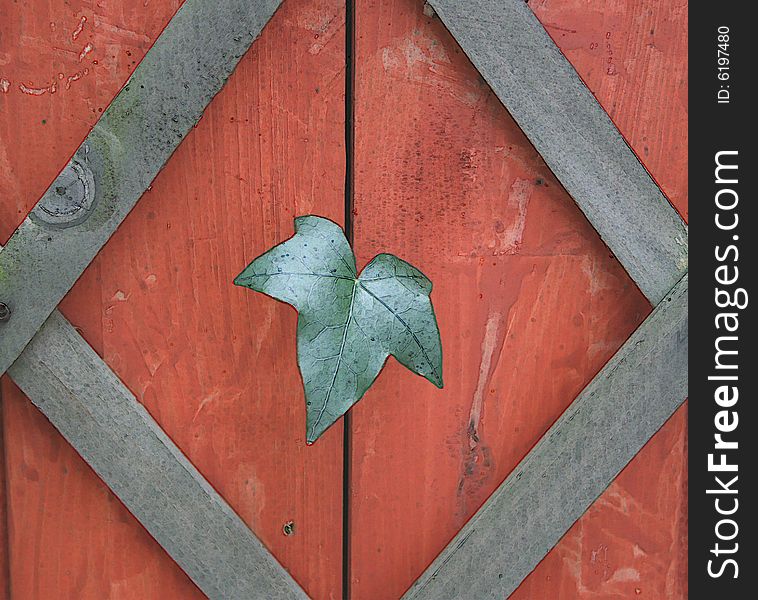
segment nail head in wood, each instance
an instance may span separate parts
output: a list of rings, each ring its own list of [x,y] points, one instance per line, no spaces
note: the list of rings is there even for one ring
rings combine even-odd
[[[283,526],[283,534],[286,536],[290,536],[294,534],[295,530],[295,525],[293,521],[287,521]]]

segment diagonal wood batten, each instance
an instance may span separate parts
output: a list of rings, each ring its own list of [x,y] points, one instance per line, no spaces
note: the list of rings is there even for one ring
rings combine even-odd
[[[7,323],[0,323],[0,375],[8,369],[136,203],[187,133],[200,118],[204,109],[221,88],[241,58],[280,5],[281,0],[187,0],[179,10],[65,168],[0,253],[0,301],[10,307],[13,316]]]
[[[306,594],[173,443],[139,402],[59,312],[55,311],[9,371],[9,375],[186,573],[210,599],[266,598],[272,600],[307,599]]]
[[[687,395],[688,309],[688,279],[686,274],[543,437],[540,441],[404,596],[404,600],[456,600],[460,598],[493,599],[501,600],[511,594],[538,563],[681,404]]]
[[[0,373],[8,370],[12,378],[205,594],[212,598],[308,598],[242,521],[206,481],[73,327],[54,309],[141,196],[233,70],[280,4],[280,0],[261,0],[252,3],[241,0],[187,0],[66,167],[0,253],[0,300],[12,309],[11,320],[0,324]]]
[[[688,267],[687,228],[622,137],[611,120],[523,0],[428,0],[434,10],[565,188],[650,302],[655,306],[686,272]]]

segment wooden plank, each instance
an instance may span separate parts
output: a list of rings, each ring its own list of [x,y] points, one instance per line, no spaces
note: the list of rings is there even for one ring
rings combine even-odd
[[[651,303],[655,305],[687,270],[687,231],[683,223],[573,68],[553,42],[526,3],[521,0],[474,0],[464,3],[453,0],[430,0],[430,4],[569,193]]]
[[[686,275],[578,397],[535,447],[410,589],[404,598],[441,600],[459,598],[465,595],[478,598],[503,598],[509,595],[671,415],[687,396],[688,311],[687,306],[688,279]]]
[[[4,2],[0,33],[3,44],[3,63],[0,67],[0,226],[0,243],[5,243],[62,169],[181,4],[183,0],[151,0],[147,9],[142,2],[111,0],[106,4],[83,0],[36,0],[32,3]]]
[[[608,114],[634,152],[683,218],[687,220],[688,182],[687,161],[688,125],[688,54],[687,41],[688,19],[687,0],[559,0],[530,0],[529,6],[603,108]]]
[[[11,598],[35,600],[58,597],[97,600],[110,597],[122,600],[159,600],[165,598],[201,600],[206,597],[46,418],[6,375],[1,382],[4,399],[3,416],[8,426],[6,452],[7,465]]]
[[[289,308],[231,285],[232,278],[252,257],[291,234],[293,216],[313,211],[341,221],[344,211],[344,7],[339,0],[291,0],[282,6],[153,184],[61,304],[61,310],[125,383],[191,461],[313,598],[341,597],[342,425],[312,447],[304,446],[304,404],[295,353],[296,314]],[[39,514],[49,515],[38,536],[13,536],[14,580],[25,597],[46,598],[45,590],[70,590],[75,597],[103,598],[116,588],[124,598],[188,597],[192,590],[167,569],[164,551],[147,547],[146,534],[129,531],[115,497],[106,498],[86,466],[78,463],[61,446],[33,407],[26,407],[18,391],[7,415],[11,423],[12,494],[19,518],[33,523]],[[121,56],[130,45],[117,32],[93,45]],[[81,593],[76,575],[98,563],[98,578],[87,578],[87,594]],[[113,563],[119,543],[138,552],[129,563]],[[72,512],[87,541],[77,546],[67,524]],[[24,473],[26,463],[38,469],[39,483],[30,482]],[[84,100],[63,112],[83,116]],[[131,8],[111,2],[108,8],[118,14]],[[283,524],[294,521],[294,535],[284,535]],[[79,511],[74,504],[78,498],[87,503]],[[102,77],[109,62],[101,56]],[[111,18],[101,25],[105,37]],[[13,148],[24,140],[16,135]],[[56,102],[68,99],[59,92]]]
[[[8,372],[14,381],[47,417],[209,598],[308,598],[305,594],[174,444],[135,398],[66,320],[56,310]]]
[[[441,328],[446,386],[441,391],[406,373],[392,361],[363,400],[352,410],[351,588],[352,598],[399,598],[533,446],[648,313],[650,307],[573,202],[438,19],[424,16],[421,3],[413,0],[365,1],[357,4],[355,216],[356,252],[363,265],[379,252],[391,252],[418,265],[434,282],[433,300]]]
[[[566,533],[508,599],[525,600],[563,598],[574,600],[590,600],[598,598],[659,598],[669,600],[684,600],[688,599],[687,564],[687,519],[687,401],[650,440],[587,511]]]
[[[531,0],[529,6],[621,132],[629,144],[683,218],[687,219],[687,9],[685,0],[626,0],[620,3],[607,0]],[[523,582],[512,596],[513,600],[562,597],[585,600],[616,595],[679,599],[687,598],[686,550],[687,546],[687,428],[685,403]]]
[[[344,216],[344,6],[341,0],[291,0],[283,4],[207,111],[134,210],[99,255],[87,289],[62,310],[77,327],[93,309],[101,316],[85,334],[103,332],[102,356],[192,462],[313,598],[340,598],[342,562],[342,424],[337,425],[311,448],[305,445],[305,405],[296,354],[296,313],[292,308],[230,283],[251,259],[292,234],[295,215],[316,213],[342,223]],[[284,535],[283,525],[294,521],[294,535]]]
[[[13,312],[11,319],[2,325],[0,344],[0,374],[5,372],[138,200],[188,131],[196,124],[206,106],[222,86],[239,60],[279,6],[280,0],[260,0],[253,5],[242,0],[187,0],[168,25],[121,92],[105,112],[77,152],[0,253],[0,298]]]
[[[246,525],[181,452],[133,395],[59,312],[55,311],[7,373],[185,572],[209,598],[248,598],[261,593],[268,598],[309,598]],[[39,588],[37,583],[33,588],[37,597]]]
[[[9,553],[8,518],[7,470],[6,462],[5,439],[4,433],[5,427],[5,421],[1,412],[5,404],[5,400],[2,387],[2,383],[0,380],[0,599],[5,600],[10,600],[10,592],[11,588],[10,579],[10,557]]]
[[[181,0],[152,0],[147,10],[143,3],[117,0],[96,4],[86,0],[40,0],[24,3],[6,3],[0,25],[0,38],[7,42],[0,77],[8,82],[8,91],[0,94],[0,243],[5,242],[57,175],[181,4]],[[7,376],[0,380],[3,396],[11,581],[14,597],[33,600],[50,598],[158,600],[164,598],[199,599],[205,596]],[[101,355],[103,326],[98,287],[99,267],[89,268],[62,304],[90,345]],[[27,91],[45,89],[39,96]]]

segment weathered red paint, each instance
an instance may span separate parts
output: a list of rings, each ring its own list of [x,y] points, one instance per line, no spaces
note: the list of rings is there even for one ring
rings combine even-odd
[[[146,2],[113,1],[104,3],[93,0],[30,0],[23,2],[1,0],[0,41],[0,199],[0,240],[7,240],[76,149],[160,32],[181,4],[180,0],[154,0]]]
[[[294,215],[316,212],[340,221],[344,212],[344,7],[336,0],[291,0],[283,6],[151,188],[64,301],[63,311],[203,473],[314,598],[341,598],[342,432],[339,424],[312,448],[304,447],[304,405],[293,345],[296,317],[290,308],[232,285],[233,277],[257,254],[292,233]],[[203,596],[14,386],[5,381],[5,415],[10,521],[12,598],[188,598]],[[3,114],[0,182],[14,193],[0,195],[2,237],[9,235],[64,164],[177,5],[174,1],[154,2],[147,6],[111,1],[105,9],[93,3],[55,5],[35,17],[32,31],[21,17],[16,31],[2,31],[4,41],[27,35],[43,48],[36,70],[31,70],[25,44],[9,46],[11,70],[0,62],[0,76],[13,80],[7,94],[0,93]],[[43,80],[49,73],[55,45],[65,46],[51,70],[55,73],[90,65],[87,77],[36,97],[16,89],[17,82]],[[48,22],[60,23],[61,39],[48,33]],[[88,18],[76,41],[71,38],[81,16]],[[79,52],[91,39],[94,49],[79,62]],[[285,537],[281,526],[293,520],[295,534]]]
[[[445,356],[445,390],[441,392],[392,365],[352,413],[351,590],[354,598],[399,597],[547,429],[647,313],[650,308],[438,20],[422,15],[422,4],[408,0],[359,0],[357,10],[355,249],[363,262],[382,250],[410,259],[434,280],[433,300],[439,317]],[[615,107],[633,123],[636,115],[660,110],[660,100],[644,108],[639,94],[635,103]],[[616,59],[627,69],[636,46],[620,47]],[[681,486],[667,485],[657,489],[663,498],[682,498]],[[647,122],[667,128],[667,140],[679,134],[673,121],[660,122],[649,116]],[[639,32],[630,28],[613,32],[622,38]],[[653,70],[664,66],[640,59],[640,65]],[[683,148],[655,148],[655,156]],[[659,87],[671,84],[645,72]],[[631,4],[615,8],[621,14],[635,10]],[[636,136],[647,137],[645,127],[636,130]],[[658,564],[668,564],[665,556],[657,555]]]
[[[606,110],[629,143],[686,221],[688,213],[687,144],[687,1],[628,0],[622,4],[604,0],[551,2],[536,0],[529,4]],[[548,555],[512,597],[521,600],[529,598],[550,598],[580,600],[633,597],[687,599],[687,428],[685,404],[656,435],[612,485]]]
[[[668,421],[593,505],[511,596],[511,600],[555,599],[559,600],[666,599],[682,600],[687,598],[687,409],[685,405]]]
[[[200,592],[50,424],[7,378],[3,389],[6,447],[6,472],[8,488],[10,579],[10,598],[39,600],[50,598],[102,599],[173,598],[199,599],[204,597]],[[89,334],[93,328],[86,323],[82,330]]]
[[[344,12],[334,0],[297,0],[282,7],[152,187],[99,256],[104,357],[190,459],[314,598],[339,598],[341,594],[342,494],[342,426],[338,423],[313,447],[305,447],[305,404],[295,351],[296,312],[285,305],[231,284],[247,262],[292,234],[294,216],[315,212],[341,222],[344,214]],[[285,537],[282,525],[293,520],[295,534]]]
[[[156,2],[148,11],[141,3],[115,2],[103,7],[94,2],[54,0],[50,2],[3,2],[0,30],[0,237],[4,243],[60,170],[180,4],[175,1]],[[198,590],[6,376],[2,382],[8,529],[8,598],[99,598],[202,597]],[[100,304],[84,300],[97,294],[97,266],[88,272],[63,304],[95,349],[102,353]]]
[[[688,82],[687,77],[688,60],[687,47],[688,13],[686,0],[625,0],[621,2],[608,0],[532,0],[529,5],[613,120],[634,151],[685,219],[687,215]]]
[[[0,464],[3,468],[0,471],[0,599],[5,600],[9,600],[10,596],[9,557],[8,532],[8,507],[7,498],[5,445],[4,434],[4,419],[1,409],[0,411]],[[0,408],[2,403],[3,386],[0,380]]]
[[[384,250],[408,259],[430,275],[445,348],[445,389],[442,393],[392,362],[352,415],[351,592],[355,600],[398,598],[649,311],[647,304],[439,22],[423,15],[420,0],[357,0],[355,229],[360,263]],[[344,187],[344,5],[338,0],[288,0],[140,204],[64,301],[62,309],[188,455],[315,599],[341,597],[341,424],[308,450],[303,447],[304,410],[293,347],[280,341],[294,337],[294,311],[227,283],[256,254],[292,233],[292,216],[312,211],[341,221]],[[3,0],[0,45],[0,240],[5,241],[66,161],[178,6],[179,0],[99,3],[83,0],[13,3]],[[8,379],[3,382],[9,564],[4,570],[11,598],[191,598],[203,596]],[[686,7],[683,1],[534,0],[530,4],[678,209],[686,216]],[[684,557],[686,425],[682,409],[518,589],[516,598],[686,597]],[[282,524],[295,522],[295,535],[283,536]]]

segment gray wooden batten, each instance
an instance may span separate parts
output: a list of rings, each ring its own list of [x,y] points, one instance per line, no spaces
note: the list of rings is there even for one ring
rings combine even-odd
[[[251,3],[240,0],[187,0],[69,163],[0,253],[0,300],[12,309],[11,321],[0,324],[0,374],[8,368],[12,378],[205,594],[212,598],[306,599],[303,591],[186,458],[99,357],[54,308],[119,225],[193,125],[280,4],[280,0],[261,0]]]
[[[7,373],[194,582],[209,598],[228,600],[304,600],[309,598],[262,544],[168,437],[139,402],[59,312],[55,310]]]
[[[681,404],[687,396],[688,304],[687,300],[688,280],[686,276],[680,281],[535,446],[404,596],[402,600],[454,600],[468,598],[501,600],[511,594],[547,553]]]
[[[0,324],[0,374],[4,373],[22,351],[84,270],[136,203],[183,138],[198,121],[209,102],[218,93],[240,59],[280,5],[281,0],[187,0],[172,19],[119,94],[109,106],[69,163],[0,253],[0,300],[12,310],[10,320]]]
[[[427,0],[436,13],[603,239],[654,307],[686,272],[688,265],[688,233],[684,224],[567,59],[562,54],[524,0]]]

